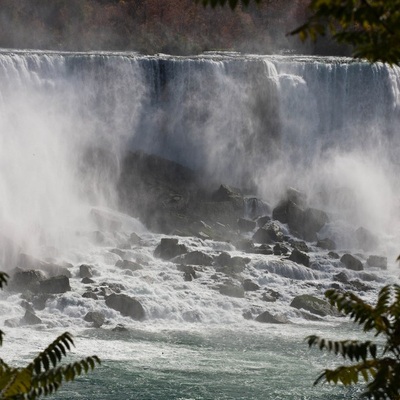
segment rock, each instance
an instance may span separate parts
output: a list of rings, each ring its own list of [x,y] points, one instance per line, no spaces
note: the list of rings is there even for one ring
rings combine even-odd
[[[24,309],[33,313],[35,312],[33,307],[28,301],[24,300],[22,300],[20,304]]]
[[[243,218],[239,218],[237,223],[238,227],[241,232],[248,232],[253,231],[256,227],[256,222],[254,221]]]
[[[264,312],[256,317],[255,319],[257,322],[266,323],[281,324],[288,323],[288,320],[282,316],[274,316],[270,313],[267,311]]]
[[[284,255],[288,253],[289,249],[285,246],[279,243],[278,243],[274,245],[273,250],[274,255]]]
[[[241,192],[239,189],[230,187],[226,185],[221,184],[219,188],[213,193],[211,197],[213,201],[220,202],[229,202],[233,204],[234,209],[239,210],[243,212],[244,206],[244,200]]]
[[[370,231],[363,227],[359,227],[355,232],[355,236],[358,244],[361,249],[365,251],[369,251],[374,250],[377,246],[379,242],[378,238]]]
[[[294,248],[292,249],[296,249],[302,252],[308,253],[310,251],[308,246],[307,245],[304,241],[290,240],[290,245]]]
[[[348,283],[357,291],[368,291],[373,290],[373,288],[358,280],[353,280]]]
[[[254,235],[253,236],[253,240],[257,243],[268,244],[276,242],[280,242],[283,241],[283,233],[280,227],[277,223],[273,222],[269,222],[263,227],[258,229]]]
[[[42,293],[50,293],[54,294],[59,293],[64,293],[71,290],[70,284],[69,282],[69,278],[66,276],[61,275],[61,276],[54,277],[44,280],[40,282],[39,288]]]
[[[256,222],[257,226],[261,228],[262,227],[266,225],[267,223],[271,221],[271,217],[269,216],[263,216],[259,218],[258,218]]]
[[[324,211],[312,208],[308,208],[304,213],[304,225],[300,231],[303,239],[307,241],[315,241],[317,238],[317,234],[322,228],[325,224],[329,222],[328,215]]]
[[[125,326],[121,324],[117,324],[112,330],[114,332],[127,332],[128,330],[129,329],[125,327]]]
[[[347,269],[353,270],[355,271],[359,271],[363,270],[363,265],[361,261],[350,254],[346,253],[348,254],[344,254],[340,259],[340,260],[344,265]]]
[[[304,210],[298,205],[292,201],[288,200],[284,200],[279,202],[277,206],[273,209],[272,214],[272,218],[279,221],[284,224],[288,224],[291,229],[295,231],[300,231],[302,227],[303,223]]]
[[[260,286],[254,282],[250,279],[245,279],[243,282],[243,287],[245,291],[256,291],[260,289]]]
[[[90,278],[86,277],[82,279],[81,282],[81,283],[86,284],[92,284],[96,282]]]
[[[79,266],[79,277],[82,278],[91,278],[93,275],[93,270],[91,265],[83,264]]]
[[[42,322],[42,320],[29,310],[26,310],[24,317],[21,319],[20,324],[23,325],[34,325],[41,324]]]
[[[212,257],[200,251],[193,251],[188,253],[183,256],[183,261],[187,264],[195,265],[210,266],[212,265],[213,259]]]
[[[72,276],[71,272],[67,267],[61,266],[57,264],[51,263],[43,263],[40,268],[41,270],[45,272],[48,277],[54,277],[62,275],[66,276],[69,278],[73,277]]]
[[[188,251],[185,245],[181,244],[178,244],[178,239],[168,238],[162,238],[160,244],[155,248],[154,255],[159,258],[166,260],[168,260],[180,255],[187,253]]]
[[[289,187],[286,192],[286,196],[285,199],[290,201],[300,206],[301,207],[305,207],[306,205],[306,201],[307,199],[305,193],[301,192],[293,187]]]
[[[192,281],[193,279],[192,275],[190,273],[186,272],[184,272],[184,281]]]
[[[252,314],[250,310],[245,310],[242,314],[243,318],[247,320],[251,320],[253,319]]]
[[[335,250],[336,248],[336,243],[332,240],[328,238],[326,238],[324,239],[318,240],[317,245],[317,247],[319,247],[326,250]]]
[[[345,272],[341,272],[333,276],[333,279],[338,282],[345,283],[343,284],[348,284],[349,280],[349,278]]]
[[[39,293],[34,296],[32,300],[32,304],[35,309],[40,311],[41,310],[45,309],[47,301],[48,300],[53,298],[55,296],[51,296],[50,294]]]
[[[4,322],[4,324],[6,327],[13,328],[19,327],[20,323],[20,320],[17,318],[12,318],[10,319],[6,319]]]
[[[254,248],[254,243],[252,239],[242,239],[238,241],[235,244],[236,249],[242,251],[250,253],[253,252]]]
[[[271,255],[273,254],[273,249],[272,251],[271,247],[266,244],[262,244],[261,246],[254,248],[253,252],[254,254]]]
[[[219,288],[219,292],[223,295],[225,295],[231,297],[239,298],[243,298],[245,297],[245,293],[243,287],[241,287],[231,284],[228,283],[223,285]]]
[[[116,266],[124,270],[128,270],[133,271],[142,270],[143,268],[141,265],[135,262],[126,260],[118,260],[115,265]]]
[[[268,291],[264,292],[262,296],[262,300],[268,302],[274,302],[282,296],[277,292],[273,290],[269,289]]]
[[[367,260],[367,264],[372,267],[379,268],[383,270],[386,270],[387,268],[387,257],[380,256],[374,255],[370,255]]]
[[[229,275],[236,274],[243,272],[246,264],[250,262],[250,258],[243,258],[238,256],[232,257],[226,252],[221,252],[215,260],[220,267],[217,266],[216,269],[220,272],[222,272]]]
[[[100,312],[94,311],[90,311],[92,312],[89,312],[85,315],[84,320],[87,322],[93,323],[93,326],[97,328],[101,327],[104,324],[105,320],[105,316]]]
[[[181,264],[182,265],[178,265],[177,268],[178,270],[183,272],[185,280],[189,280],[190,279],[185,279],[189,277],[189,276],[194,279],[197,278],[196,271],[193,266]],[[190,280],[192,280],[191,278]]]
[[[329,257],[333,259],[338,259],[340,258],[339,254],[338,254],[335,252],[330,251],[328,254]]]
[[[130,317],[135,320],[142,320],[145,316],[145,312],[143,307],[138,300],[129,296],[125,294],[115,294],[115,293],[106,297],[105,301],[107,306],[115,310],[120,312],[122,315]]]
[[[84,298],[89,298],[94,300],[98,300],[98,297],[94,292],[88,291],[82,294],[83,299]]]
[[[10,282],[10,289],[18,291],[24,291],[29,290],[33,292],[38,292],[40,282],[46,279],[45,275],[42,271],[36,270],[21,270],[20,268],[16,268],[14,275]]]
[[[311,295],[300,295],[295,297],[292,301],[290,305],[291,306],[298,309],[303,309],[317,315],[322,316],[337,316],[338,312],[326,301],[315,297]]]
[[[245,204],[245,215],[253,220],[258,217],[271,214],[271,209],[270,205],[264,202],[257,198],[253,197],[249,198],[245,198],[244,200]]]
[[[290,256],[289,255],[289,260],[293,261],[296,263],[301,264],[307,267],[309,267],[310,263],[310,258],[307,254],[300,251],[296,249],[293,249],[293,250]]]
[[[113,248],[115,249],[111,249],[110,252],[115,254],[122,258],[124,258],[125,257],[126,251],[122,250],[118,248]]]

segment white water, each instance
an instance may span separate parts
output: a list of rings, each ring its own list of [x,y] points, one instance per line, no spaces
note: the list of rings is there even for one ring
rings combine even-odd
[[[154,258],[153,252],[161,237],[148,231],[137,220],[117,214],[124,227],[117,233],[106,232],[103,246],[95,245],[91,239],[97,228],[90,216],[92,206],[115,209],[117,203],[115,187],[121,159],[128,148],[139,148],[177,161],[210,175],[219,182],[254,185],[262,198],[273,205],[290,185],[308,194],[311,205],[327,210],[333,221],[323,233],[335,239],[341,250],[356,249],[353,230],[363,225],[382,238],[375,252],[388,257],[389,271],[370,268],[364,273],[346,271],[351,278],[366,281],[374,290],[360,294],[370,300],[383,283],[395,281],[398,274],[394,260],[399,250],[399,166],[397,160],[399,137],[400,78],[398,69],[340,59],[206,55],[192,58],[146,57],[128,54],[63,54],[3,51],[0,56],[0,183],[1,269],[8,271],[14,259],[5,249],[13,242],[13,250],[72,264],[72,291],[47,302],[44,310],[37,312],[43,323],[35,328],[5,328],[7,345],[2,349],[5,359],[18,362],[21,356],[28,358],[59,332],[69,330],[78,335],[79,354],[97,353],[104,361],[119,362],[135,359],[133,370],[150,367],[157,370],[156,354],[165,350],[164,360],[179,363],[183,360],[200,365],[196,371],[211,373],[215,348],[204,353],[197,350],[198,341],[217,341],[216,336],[232,334],[233,342],[245,353],[247,342],[270,341],[261,361],[258,353],[250,358],[249,363],[295,363],[300,340],[315,329],[327,333],[338,321],[307,322],[288,304],[295,295],[306,293],[322,296],[342,267],[338,261],[327,260],[325,253],[312,248],[310,269],[275,256],[253,255],[242,276],[282,295],[276,303],[265,303],[259,293],[247,292],[244,299],[229,298],[217,292],[213,267],[205,267],[192,282],[185,282],[175,264]],[[106,306],[104,301],[81,298],[86,289],[77,277],[80,263],[93,264],[96,282],[121,283],[126,293],[139,299],[146,310],[146,320],[138,324]],[[142,244],[125,251],[123,258],[140,263],[144,268],[133,273],[121,271],[114,264],[122,257],[109,251],[120,247],[133,231],[142,237]],[[279,341],[281,329],[243,319],[243,312],[255,317],[266,309],[273,314],[285,315],[291,322],[284,329],[290,339]],[[179,238],[192,250],[200,250],[216,256],[221,251],[243,256],[230,244],[187,238]],[[3,291],[1,295],[1,321],[24,316],[20,295]],[[319,398],[302,388],[285,397],[285,384],[277,378],[282,372],[272,370],[277,383],[268,386],[276,398]],[[99,333],[82,319],[88,311],[101,311],[107,319]],[[137,332],[121,339],[109,331],[119,322]],[[215,390],[209,394],[185,394],[186,398],[229,398]],[[195,341],[172,346],[178,331],[184,337],[195,336]],[[310,361],[304,348],[304,370],[309,362],[316,364],[317,356]],[[221,361],[216,361],[216,375],[224,373]],[[309,387],[322,365],[312,370]],[[239,361],[244,358],[228,352],[227,356]],[[123,352],[135,342],[138,350]],[[289,355],[280,359],[280,345]],[[240,332],[248,332],[243,345]],[[265,395],[261,389],[251,399]],[[180,398],[179,394],[169,394],[170,398]],[[27,331],[32,341],[24,340]]]

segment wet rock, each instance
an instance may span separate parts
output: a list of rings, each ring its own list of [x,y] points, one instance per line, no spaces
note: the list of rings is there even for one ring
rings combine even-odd
[[[279,324],[283,324],[288,323],[288,321],[285,317],[277,315],[275,316],[270,313],[271,312],[266,311],[261,314],[257,316],[255,320],[258,322],[265,323]]]
[[[112,330],[114,332],[128,332],[128,328],[127,328],[123,325],[121,324],[119,324],[115,326]]]
[[[337,252],[330,251],[328,254],[329,257],[333,259],[338,259],[340,258],[339,254],[335,253]]]
[[[35,325],[43,323],[41,322],[43,321],[32,312],[28,310],[26,310],[24,317],[21,319],[20,324],[23,325]]]
[[[289,242],[293,249],[297,249],[299,251],[307,253],[310,251],[308,246],[304,241],[292,240]]]
[[[39,286],[40,282],[46,279],[45,275],[42,271],[36,270],[21,270],[20,268],[16,268],[15,272],[11,280],[9,285],[11,290],[20,291],[24,291],[29,290],[33,292],[37,292],[39,290]]]
[[[116,266],[124,270],[128,270],[133,271],[142,270],[143,268],[141,265],[135,262],[126,260],[118,260],[115,265]]]
[[[344,272],[341,272],[333,276],[333,279],[338,282],[346,284],[348,284],[349,280],[349,279],[348,275]]]
[[[64,293],[71,290],[70,284],[69,282],[69,278],[66,276],[61,275],[44,280],[39,283],[39,290],[43,293],[49,293],[53,294],[60,293]]]
[[[4,325],[7,327],[12,328],[16,328],[20,326],[20,319],[16,318],[10,318],[12,319],[7,319],[4,321]]]
[[[126,253],[126,251],[116,248],[112,249],[111,248],[110,252],[115,254],[122,258],[124,258]]]
[[[304,225],[300,231],[303,239],[307,241],[315,241],[317,238],[317,234],[322,228],[325,224],[329,222],[329,217],[324,211],[312,208],[307,208],[304,213]]]
[[[357,291],[368,291],[373,290],[373,288],[365,283],[358,280],[353,280],[348,283]]]
[[[243,212],[244,206],[244,199],[240,189],[235,188],[222,184],[211,196],[212,200],[218,202],[229,202],[233,205],[234,209],[239,210]]]
[[[184,281],[188,282],[193,280],[193,278],[191,274],[187,272],[184,272]]]
[[[259,217],[266,215],[270,215],[271,213],[271,208],[269,204],[257,198],[253,197],[249,198],[244,198],[245,204],[245,215],[253,220]]]
[[[322,316],[337,316],[338,312],[326,301],[311,295],[300,295],[295,297],[292,301],[290,305],[291,306],[298,309],[303,309],[317,315]]]
[[[279,243],[278,243],[274,245],[273,250],[274,255],[284,255],[288,253],[289,249],[285,246]]]
[[[283,233],[280,227],[277,223],[273,222],[268,222],[268,223],[264,225],[264,227],[258,229],[254,235],[253,236],[253,240],[257,243],[268,244],[276,242],[280,242],[283,241]]]
[[[253,251],[254,254],[271,255],[274,253],[272,249],[269,245],[265,244],[263,244],[258,247],[255,247]]]
[[[326,238],[324,239],[318,240],[317,245],[317,247],[319,247],[326,250],[335,250],[336,248],[336,243],[332,240],[328,238]]]
[[[267,223],[271,221],[271,217],[269,216],[263,216],[259,218],[258,218],[256,222],[258,227],[264,227]]]
[[[195,265],[210,266],[212,265],[213,259],[212,257],[200,251],[193,251],[186,254],[182,257],[183,261],[187,264]]]
[[[20,304],[24,309],[33,313],[35,312],[33,307],[28,301],[24,300],[22,300]]]
[[[140,236],[139,236],[134,232],[130,235],[129,239],[129,243],[134,246],[139,245],[140,245],[142,240]]]
[[[363,265],[361,261],[355,257],[350,254],[346,253],[340,259],[340,260],[344,265],[347,269],[353,270],[355,271],[359,271],[363,270]]]
[[[285,199],[290,201],[300,206],[301,207],[305,207],[306,205],[306,201],[307,199],[306,194],[292,187],[289,187],[286,192],[286,194]]]
[[[219,292],[223,295],[230,296],[228,297],[244,298],[245,296],[245,292],[243,288],[244,287],[236,286],[236,285],[228,283],[223,285],[219,288]]]
[[[252,239],[242,239],[238,241],[235,244],[236,249],[242,251],[250,253],[252,253],[254,249],[254,243]]]
[[[307,254],[300,251],[296,249],[293,249],[293,250],[290,256],[289,255],[289,260],[290,260],[296,263],[301,264],[307,267],[309,267],[310,263],[310,258]]]
[[[242,313],[243,318],[247,320],[251,320],[253,319],[252,314],[250,310],[247,310]]]
[[[370,255],[367,260],[367,264],[372,267],[378,268],[384,270],[388,269],[387,268],[387,257],[380,256],[374,255]]]
[[[256,291],[260,289],[260,286],[254,282],[250,279],[245,279],[243,282],[243,287],[245,291]]]
[[[79,266],[79,277],[82,278],[91,278],[93,275],[93,270],[91,265],[85,264],[83,264]]]
[[[107,306],[115,310],[120,312],[122,315],[130,317],[135,320],[142,320],[145,316],[145,312],[143,307],[139,301],[125,294],[114,294],[107,296],[105,300]]]
[[[32,300],[32,304],[35,309],[36,310],[40,310],[38,311],[45,309],[47,301],[48,300],[53,298],[55,297],[50,294],[40,293],[34,296]]]
[[[178,265],[177,268],[178,270],[183,272],[185,280],[187,280],[188,276],[189,276],[194,279],[197,278],[196,271],[194,267],[190,265],[188,265],[180,264],[182,265]],[[190,280],[192,280],[191,278]]]
[[[178,239],[168,238],[162,238],[160,244],[155,248],[154,255],[159,258],[166,260],[168,260],[180,255],[187,253],[187,249],[185,245],[178,243]]]
[[[62,275],[66,276],[71,279],[72,275],[72,274],[69,268],[52,263],[43,263],[40,269],[45,272],[48,277],[54,277]]]
[[[86,277],[82,279],[81,282],[81,283],[86,284],[92,284],[96,282],[93,279]]]
[[[93,327],[99,328],[103,325],[105,321],[105,317],[103,314],[103,313],[96,311],[90,311],[92,312],[88,312],[84,317],[84,320],[93,324]]]
[[[253,231],[256,227],[256,222],[254,221],[243,218],[239,218],[237,223],[238,227],[241,232],[248,232]]]
[[[88,291],[82,294],[83,299],[84,298],[89,298],[94,300],[98,300],[98,295],[97,297],[96,293],[89,291]]]

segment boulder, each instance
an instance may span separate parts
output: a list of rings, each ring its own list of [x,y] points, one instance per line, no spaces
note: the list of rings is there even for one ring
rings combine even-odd
[[[260,286],[254,282],[250,279],[245,279],[243,282],[243,287],[245,291],[256,291],[260,289]]]
[[[242,251],[249,253],[253,252],[254,248],[254,243],[252,239],[239,239],[235,244],[236,249]]]
[[[200,251],[193,251],[186,254],[182,257],[184,262],[184,263],[192,265],[194,265],[211,266],[213,261],[212,257]]]
[[[256,317],[255,320],[258,322],[264,323],[281,324],[288,323],[288,321],[285,317],[281,316],[275,316],[270,313],[271,312],[266,311]]]
[[[130,235],[129,239],[129,243],[134,246],[139,245],[141,245],[140,244],[142,240],[140,236],[139,236],[134,232]]]
[[[38,292],[40,282],[46,279],[46,277],[42,271],[36,270],[21,270],[20,268],[16,268],[13,277],[10,282],[10,289],[18,291],[24,291],[29,290],[33,292]]]
[[[384,270],[388,269],[387,268],[387,257],[374,255],[370,255],[367,260],[367,264],[372,267],[378,268]]]
[[[81,282],[81,283],[86,284],[91,284],[96,282],[93,279],[86,277],[82,279]]]
[[[256,222],[257,226],[261,228],[262,227],[266,224],[271,221],[271,217],[269,216],[263,216],[259,218],[258,218]]]
[[[326,301],[311,295],[300,295],[295,297],[292,301],[290,305],[291,306],[298,309],[303,309],[317,315],[322,316],[337,316],[338,312]]]
[[[341,272],[333,276],[333,280],[334,280],[341,283],[348,284],[349,280],[349,279],[348,275],[344,272]]]
[[[105,321],[105,317],[103,313],[96,311],[90,311],[92,312],[88,312],[84,317],[84,320],[93,324],[93,326],[97,328],[101,327],[104,323]]]
[[[126,260],[118,260],[115,265],[116,266],[124,270],[129,270],[134,272],[135,271],[143,269],[143,267],[139,264],[135,262]]]
[[[328,254],[329,257],[333,259],[339,259],[340,257],[338,253],[332,251],[331,250]]]
[[[317,234],[322,228],[325,224],[329,222],[328,215],[324,211],[312,208],[309,208],[305,210],[303,218],[304,218],[303,228],[300,231],[303,239],[307,241],[315,241],[317,238]]]
[[[39,288],[42,293],[48,293],[53,294],[60,293],[64,293],[71,290],[71,289],[68,276],[61,275],[44,280],[39,283]]]
[[[301,230],[303,223],[304,210],[298,205],[292,201],[288,200],[284,200],[279,202],[277,206],[273,209],[272,214],[272,218],[281,222],[281,223],[288,224],[291,229],[297,232]]]
[[[79,266],[79,277],[82,278],[91,278],[93,275],[93,271],[92,266],[85,264],[83,264]]]
[[[135,320],[142,320],[145,316],[145,312],[143,307],[139,301],[125,294],[115,294],[115,293],[106,297],[105,301],[107,306],[115,310],[120,312],[122,315],[130,317]]]
[[[253,236],[253,240],[257,243],[268,244],[278,242],[283,242],[283,233],[279,225],[272,221],[266,224],[261,228],[259,228]]]
[[[309,267],[310,263],[310,258],[307,254],[300,251],[296,249],[293,249],[293,250],[290,256],[289,255],[289,260],[293,261],[296,263],[301,264],[307,267]]]
[[[308,253],[310,250],[306,243],[303,241],[294,240],[290,240],[290,244],[293,248],[303,252]]]
[[[43,323],[41,322],[43,321],[32,312],[28,310],[26,310],[24,317],[21,319],[20,324],[23,325],[35,325]]]
[[[178,239],[168,238],[162,238],[159,245],[155,248],[154,255],[157,257],[166,260],[168,260],[180,255],[187,253],[187,249],[185,245],[178,243]]]
[[[241,232],[248,232],[253,231],[256,227],[256,222],[254,221],[243,218],[239,218],[237,222],[238,227]]]
[[[284,255],[288,253],[289,249],[285,246],[279,243],[276,243],[273,248],[273,251],[274,255]]]
[[[221,184],[219,188],[211,195],[211,200],[218,202],[231,202],[235,210],[239,210],[243,212],[244,206],[244,199],[240,189],[235,188],[222,184]]]
[[[271,214],[271,209],[270,205],[257,198],[253,197],[249,198],[245,198],[244,200],[245,204],[245,214],[248,217],[252,219],[258,218],[258,217]]]
[[[231,297],[240,298],[244,298],[245,296],[245,292],[243,288],[244,287],[237,286],[233,284],[228,283],[223,285],[219,288],[219,292],[223,295],[225,295]]]
[[[97,297],[96,293],[89,291],[88,291],[82,294],[83,299],[84,298],[89,298],[94,300],[98,300],[98,295]]]
[[[344,265],[347,269],[353,270],[356,271],[360,271],[364,269],[363,266],[362,262],[358,259],[350,254],[346,253],[340,259],[340,260]]]
[[[177,268],[178,270],[183,272],[185,280],[190,281],[193,279],[197,278],[196,271],[193,266],[181,264],[177,266]],[[189,279],[189,275],[190,277],[192,279]]]
[[[326,250],[335,250],[336,248],[336,243],[332,240],[328,238],[326,238],[324,239],[318,240],[317,245],[317,247],[319,247]]]

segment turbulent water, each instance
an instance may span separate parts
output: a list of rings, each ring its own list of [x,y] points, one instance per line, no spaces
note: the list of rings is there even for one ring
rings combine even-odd
[[[308,293],[320,296],[344,267],[311,244],[311,269],[278,256],[252,255],[241,279],[250,279],[262,287],[281,294],[275,303],[266,303],[258,292],[247,292],[245,298],[231,298],[217,292],[213,267],[203,268],[194,281],[186,282],[174,263],[162,261],[152,255],[162,236],[148,231],[139,220],[118,213],[117,185],[121,162],[128,149],[138,149],[179,162],[217,181],[248,188],[273,206],[290,185],[306,193],[311,205],[328,211],[331,221],[319,235],[335,239],[339,249],[359,252],[353,231],[362,225],[381,239],[373,254],[388,257],[388,270],[368,267],[363,272],[347,271],[350,278],[366,282],[371,290],[359,294],[370,300],[383,283],[396,281],[398,274],[394,260],[399,250],[399,172],[400,69],[346,59],[285,56],[249,56],[209,53],[188,59],[163,55],[148,57],[135,54],[15,52],[0,52],[0,246],[0,268],[9,271],[19,251],[59,263],[70,263],[72,291],[48,300],[44,309],[36,313],[43,322],[37,326],[5,327],[6,337],[2,352],[4,359],[17,363],[29,359],[59,333],[68,330],[76,335],[76,356],[97,354],[104,363],[95,373],[63,388],[56,398],[144,399],[352,399],[359,390],[311,386],[321,369],[333,363],[330,358],[308,350],[303,338],[312,333],[347,336],[356,334],[341,319],[327,318],[312,323],[289,304],[295,295]],[[81,297],[86,289],[77,276],[81,263],[94,265],[96,281],[124,285],[124,292],[140,300],[146,312],[146,319],[138,323],[107,307],[104,302]],[[106,239],[101,247],[93,242],[93,232],[99,229],[91,217],[92,207],[109,212],[122,223],[118,232],[103,232]],[[243,256],[232,244],[194,238],[179,238],[189,248],[217,256],[221,251]],[[3,291],[0,304],[2,322],[23,317],[20,294]],[[266,309],[291,321],[284,325],[262,324],[243,317],[254,318]],[[92,328],[83,318],[88,311],[101,311],[107,320],[101,329]],[[125,272],[114,266],[122,258],[142,264],[143,270]],[[141,237],[141,244],[121,249],[133,231]],[[127,332],[111,331],[119,323],[129,328]],[[371,250],[359,255],[365,261]]]

